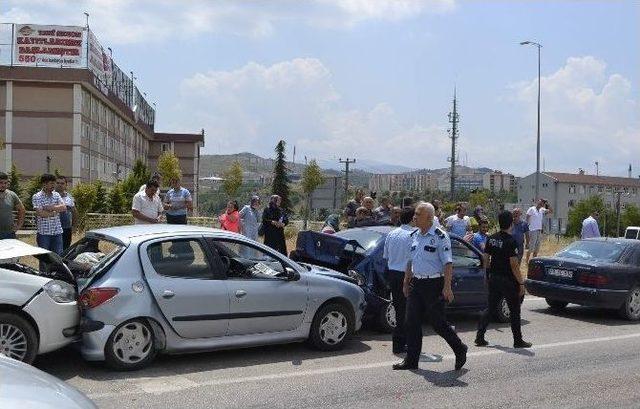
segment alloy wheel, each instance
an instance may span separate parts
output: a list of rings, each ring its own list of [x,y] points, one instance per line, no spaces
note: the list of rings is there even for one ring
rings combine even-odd
[[[141,361],[147,357],[151,351],[153,336],[148,327],[139,322],[131,322],[118,329],[113,338],[113,353],[122,363],[133,364]]]
[[[348,325],[346,317],[340,311],[331,311],[322,318],[319,328],[319,334],[322,341],[327,344],[332,345],[340,343],[346,335],[348,330]]]
[[[18,360],[23,361],[27,354],[28,345],[26,336],[22,330],[16,326],[6,323],[0,324],[0,354]]]
[[[636,287],[631,291],[629,295],[629,299],[627,308],[629,317],[634,320],[640,318],[640,287]]]

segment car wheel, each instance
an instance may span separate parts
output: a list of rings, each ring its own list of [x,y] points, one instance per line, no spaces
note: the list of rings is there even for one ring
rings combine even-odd
[[[382,308],[379,314],[378,325],[379,330],[384,333],[392,333],[395,328],[397,324],[396,319],[396,312],[393,303],[389,301],[384,308]]]
[[[620,312],[623,318],[634,321],[640,320],[640,286],[634,286],[630,291],[627,297],[620,310]]]
[[[545,298],[546,303],[547,303],[550,308],[550,309],[559,311],[564,309],[568,304],[568,302],[567,302]]]
[[[105,347],[105,356],[107,365],[114,369],[124,371],[137,370],[149,365],[156,355],[155,340],[153,330],[146,320],[140,319],[133,319],[122,324],[116,328],[110,336]]]
[[[351,321],[351,314],[346,307],[341,304],[328,304],[319,309],[313,321],[309,338],[311,345],[318,349],[328,351],[337,350],[343,347],[344,342],[353,331],[354,325]]]
[[[0,313],[0,354],[30,364],[34,361],[37,354],[38,346],[38,337],[36,332],[32,325],[25,319],[18,315],[10,313]]]
[[[496,308],[494,312],[494,316],[496,321],[501,323],[505,323],[510,322],[510,312],[506,298],[502,297]]]

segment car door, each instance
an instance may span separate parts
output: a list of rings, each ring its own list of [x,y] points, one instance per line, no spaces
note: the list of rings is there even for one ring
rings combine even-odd
[[[484,281],[484,272],[482,269],[482,263],[480,255],[467,243],[460,239],[451,236],[453,267],[454,271],[453,278],[453,288],[455,299],[451,307],[469,308],[487,303],[487,292]]]
[[[297,329],[302,323],[308,304],[308,283],[304,274],[294,281],[286,278],[286,267],[291,267],[278,256],[275,252],[258,247],[243,241],[215,238],[208,238],[208,242],[213,253],[217,253],[228,266],[227,273],[227,284],[229,291],[230,318],[228,335],[240,335],[289,331]]]
[[[223,272],[218,268],[214,268],[212,263],[213,259],[202,237],[163,239],[145,243],[141,246],[140,257],[146,280],[158,305],[167,321],[180,337],[187,338],[208,338],[226,336],[228,328],[229,300],[227,284]]]

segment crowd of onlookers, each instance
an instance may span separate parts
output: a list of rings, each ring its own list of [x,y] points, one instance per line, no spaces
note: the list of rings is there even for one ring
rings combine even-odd
[[[32,204],[36,214],[37,242],[39,246],[61,254],[71,243],[72,232],[77,220],[77,213],[74,199],[67,189],[67,179],[63,176],[44,174],[41,179],[42,189],[32,196]],[[252,196],[249,203],[241,207],[236,200],[230,200],[218,220],[221,229],[242,234],[255,241],[264,236],[264,243],[282,253],[287,254],[284,228],[289,222],[287,212],[282,208],[281,197],[272,194],[264,210],[259,196]],[[135,224],[147,224],[160,223],[164,215],[167,224],[186,224],[188,215],[193,209],[192,193],[182,186],[179,177],[169,181],[170,188],[162,198],[159,193],[162,179],[156,172],[133,198],[131,209]],[[403,198],[400,206],[394,205],[389,197],[381,197],[376,205],[375,193],[365,197],[364,190],[357,190],[353,199],[348,202],[342,214],[332,214],[328,216],[321,231],[332,235],[344,227],[348,228],[379,225],[399,226],[403,207],[413,205],[412,198]],[[464,203],[456,204],[454,214],[445,216],[440,200],[433,200],[435,210],[434,223],[438,226],[442,226],[449,232],[463,238],[482,251],[487,240],[490,224],[482,206],[476,206],[469,217]],[[512,211],[514,220],[513,235],[518,245],[518,253],[522,259],[524,247],[528,249],[527,260],[531,254],[536,257],[540,246],[543,216],[551,210],[546,200],[541,199],[527,210],[525,221],[521,210],[517,208]],[[25,215],[25,209],[17,194],[8,189],[9,182],[7,174],[0,172],[0,239],[15,238],[15,232],[23,227]],[[590,231],[598,229],[591,215],[585,222]]]

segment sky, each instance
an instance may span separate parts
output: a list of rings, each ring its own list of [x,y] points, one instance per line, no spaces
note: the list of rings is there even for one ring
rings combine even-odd
[[[0,23],[85,25],[84,11],[90,13],[89,25],[104,47],[112,47],[114,60],[125,72],[134,71],[137,84],[157,106],[156,132],[206,132],[204,154],[250,152],[271,158],[278,139],[287,141],[289,159],[295,145],[298,159],[304,156],[325,160],[352,157],[417,168],[446,168],[450,150],[448,115],[456,87],[460,118],[459,161],[470,166],[487,167],[525,176],[536,170],[537,49],[518,44],[527,39],[541,43],[541,154],[545,171],[595,173],[595,161],[599,162],[600,174],[625,176],[631,163],[634,177],[640,175],[640,1],[589,1],[329,0],[245,0],[241,1],[151,0],[1,0]]]

